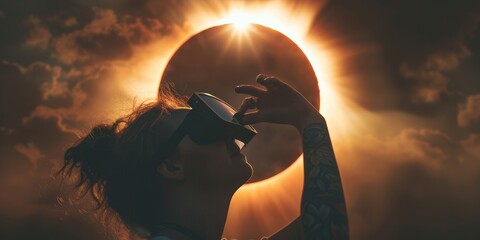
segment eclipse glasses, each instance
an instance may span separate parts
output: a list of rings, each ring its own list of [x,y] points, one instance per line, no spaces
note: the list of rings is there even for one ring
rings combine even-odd
[[[234,116],[236,110],[222,99],[208,93],[198,92],[194,92],[187,102],[192,108],[187,114],[179,127],[174,132],[167,142],[165,146],[166,151],[161,155],[162,159],[170,154],[184,137],[188,135],[192,141],[198,144],[208,144],[231,138],[237,145],[241,149],[256,135],[257,131],[250,125],[242,125]]]

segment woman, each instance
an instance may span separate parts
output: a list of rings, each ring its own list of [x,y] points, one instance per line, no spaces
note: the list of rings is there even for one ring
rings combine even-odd
[[[137,233],[146,233],[151,240],[162,240],[221,239],[231,198],[237,189],[249,179],[253,169],[231,137],[227,136],[215,142],[199,144],[192,135],[186,134],[169,150],[164,149],[172,135],[181,125],[190,111],[185,102],[167,89],[161,92],[158,102],[152,105],[144,106],[128,116],[118,120],[111,125],[100,125],[93,128],[90,134],[81,139],[77,144],[66,151],[63,171],[69,175],[78,167],[80,173],[79,184],[91,192],[101,207],[113,210],[130,229]],[[267,239],[348,239],[348,224],[344,196],[337,166],[325,119],[299,92],[277,78],[259,75],[256,80],[261,86],[245,85],[236,87],[235,92],[247,95],[236,115],[245,125],[263,122],[287,124],[295,127],[302,136],[304,155],[304,185],[301,204],[301,216]],[[159,159],[158,151],[169,153]],[[255,112],[246,112],[254,108]]]

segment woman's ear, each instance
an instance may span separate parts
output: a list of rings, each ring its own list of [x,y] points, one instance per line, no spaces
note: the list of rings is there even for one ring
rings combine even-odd
[[[171,159],[166,159],[166,161],[163,161],[157,168],[157,172],[163,177],[167,179],[174,180],[183,180],[184,178],[183,166],[182,165],[170,160]]]

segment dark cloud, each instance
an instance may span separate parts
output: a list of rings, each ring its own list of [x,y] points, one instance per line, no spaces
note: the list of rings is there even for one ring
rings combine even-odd
[[[45,49],[49,43],[49,42],[51,38],[51,34],[47,28],[42,24],[39,18],[31,16],[25,20],[25,23],[30,30],[30,32],[27,37],[28,38],[24,41],[27,46],[38,47]]]
[[[27,239],[32,237],[42,239],[109,239],[106,233],[95,219],[93,208],[87,204],[69,203],[69,196],[76,196],[71,189],[61,191],[63,187],[72,186],[66,183],[62,186],[56,176],[56,172],[59,168],[60,161],[66,148],[77,139],[75,135],[60,128],[56,118],[31,118],[27,123],[17,126],[13,132],[0,132],[0,174],[2,178],[0,185],[3,193],[0,198],[0,238],[5,239]]]
[[[68,28],[72,27],[78,24],[78,22],[76,18],[75,17],[71,17],[71,16],[67,18],[63,21],[64,26]]]
[[[474,159],[480,159],[480,135],[476,134],[470,134],[467,138],[461,141],[461,144],[466,153],[469,156]]]
[[[33,53],[38,53],[38,57],[44,58],[44,62],[29,63],[25,67],[14,62],[3,60],[2,65],[2,79],[6,84],[2,91],[2,111],[6,117],[2,119],[1,127],[8,130],[10,125],[21,122],[22,118],[35,117],[57,117],[61,126],[65,122],[70,122],[75,119],[84,119],[90,114],[84,114],[83,110],[91,111],[91,107],[103,102],[112,103],[112,96],[120,96],[124,95],[118,87],[105,87],[105,84],[113,84],[112,74],[115,68],[112,64],[116,61],[128,61],[132,56],[135,47],[147,44],[156,39],[160,38],[164,27],[157,19],[133,17],[129,15],[118,16],[113,10],[94,7],[79,7],[82,11],[72,10],[71,15],[67,14],[62,10],[47,16],[41,11],[37,12],[42,18],[29,14],[21,22],[28,31],[21,38],[25,39],[21,44],[31,48],[35,47],[50,51],[47,55],[39,52],[24,52],[20,51],[20,55],[29,55]],[[72,17],[83,12],[87,17]],[[11,104],[18,99],[22,99],[21,104]],[[57,62],[58,65],[49,64],[45,62]],[[72,3],[67,9],[78,4]],[[67,28],[65,21],[69,22]]]
[[[63,1],[48,0],[43,2],[26,1],[2,1],[0,4],[0,9],[5,13],[5,17],[0,18],[0,32],[9,34],[2,34],[0,41],[0,46],[9,46],[0,48],[0,55],[2,60],[6,60],[24,65],[28,65],[40,59],[47,61],[51,52],[48,39],[62,32],[62,30],[55,21],[51,21],[55,16],[68,13],[70,15],[80,15],[82,20],[89,18],[88,11],[91,11],[91,6],[87,6],[78,2],[69,0]]]
[[[458,124],[463,127],[464,127],[475,124],[476,125],[480,124],[480,94],[476,94],[478,95],[473,95],[468,97],[466,103],[461,105],[460,104],[457,120],[458,118]]]
[[[186,17],[184,13],[187,9],[187,7],[192,5],[192,2],[184,1],[167,0],[163,1],[147,0],[129,0],[124,4],[118,7],[119,12],[124,12],[137,17],[144,17],[155,18],[168,25],[183,25],[185,21]],[[208,2],[202,3],[208,5]]]
[[[27,117],[42,101],[65,94],[66,88],[64,84],[57,80],[61,72],[60,68],[56,66],[52,66],[43,62],[35,62],[26,67],[13,63],[2,61],[0,64],[0,72],[3,86],[1,92],[2,99],[0,109],[2,117],[0,121],[0,126],[4,128],[11,128],[21,123],[22,118]]]
[[[67,31],[55,37],[53,45],[55,58],[66,64],[91,62],[92,61],[97,63],[102,61],[123,60],[129,59],[132,55],[134,46],[146,44],[161,37],[165,32],[168,26],[164,24],[159,20],[154,18],[146,18],[134,17],[128,14],[119,16],[111,9],[92,8],[94,15],[92,19],[80,29],[72,31]],[[65,24],[78,24],[75,18],[69,17],[62,22]]]
[[[68,216],[61,218],[56,216],[55,212],[42,212],[28,216],[28,220],[13,224],[10,222],[2,222],[2,226],[0,229],[0,238],[5,239],[17,240],[24,239],[44,239],[57,240],[66,239],[79,240],[90,239],[94,240],[111,239],[101,229],[95,228],[95,224],[93,221],[89,222],[83,221],[81,219],[86,217],[81,215]]]
[[[73,1],[64,1],[57,5],[46,8],[47,4],[40,6],[35,3],[24,8],[12,3],[1,2],[0,9],[7,12],[0,19],[0,29],[2,33],[0,65],[1,94],[0,109],[0,151],[1,187],[3,191],[9,193],[0,195],[0,238],[11,239],[43,238],[48,239],[105,239],[109,238],[92,215],[78,212],[84,206],[59,206],[57,197],[61,191],[60,186],[54,178],[54,173],[59,168],[65,149],[76,140],[76,136],[94,124],[106,120],[105,111],[121,99],[128,99],[114,75],[119,68],[112,63],[122,64],[133,56],[134,48],[148,44],[160,38],[165,26],[156,19],[119,15],[109,8],[94,7]],[[69,190],[64,198],[68,199],[73,194]]]
[[[457,97],[451,100],[448,93],[455,89],[447,89],[450,81],[464,81],[464,79],[451,79],[448,75],[464,61],[472,57],[471,47],[479,44],[470,41],[473,35],[478,31],[480,7],[477,1],[404,1],[396,2],[374,1],[359,2],[349,1],[340,3],[332,1],[325,10],[319,13],[313,29],[333,47],[341,49],[338,54],[347,56],[339,63],[346,67],[343,71],[356,80],[347,83],[342,81],[340,85],[349,87],[353,99],[368,109],[377,110],[398,109],[419,114],[430,114],[442,111],[440,106],[449,101],[458,101]]]
[[[131,50],[127,40],[120,36],[116,30],[117,20],[117,16],[112,10],[94,9],[95,13],[94,19],[80,30],[67,33],[60,36],[55,39],[54,48],[56,52],[54,56],[64,63],[70,64],[78,62],[109,60],[123,58],[128,58],[131,54]]]
[[[480,180],[480,175],[478,171],[480,164],[478,151],[480,144],[478,136],[473,135],[459,143],[440,131],[432,129],[408,129],[390,138],[378,137],[365,138],[354,155],[349,156],[350,162],[355,159],[355,165],[351,170],[356,177],[347,185],[352,197],[350,215],[355,239],[475,239],[480,236],[474,228],[480,212],[476,206],[480,198],[480,192],[475,183]]]
[[[480,174],[472,174],[465,179],[464,168],[442,169],[442,171],[433,171],[420,165],[412,163],[396,165],[391,177],[386,179],[385,190],[385,203],[389,205],[385,214],[384,219],[376,234],[372,234],[370,238],[389,239],[474,239],[480,237],[475,228],[477,218],[480,212],[476,206],[480,199],[480,195],[476,187],[471,185],[470,182],[480,180]],[[465,196],[466,191],[470,194]],[[473,166],[478,168],[478,164]]]

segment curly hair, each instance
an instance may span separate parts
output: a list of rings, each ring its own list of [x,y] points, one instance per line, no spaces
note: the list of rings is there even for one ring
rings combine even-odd
[[[171,110],[183,107],[188,107],[184,98],[176,93],[171,85],[165,84],[160,90],[157,101],[147,104],[142,104],[127,115],[110,124],[101,124],[92,128],[90,133],[80,139],[71,147],[65,151],[63,167],[58,171],[65,177],[70,177],[74,171],[78,171],[78,177],[76,188],[83,191],[82,197],[90,193],[95,201],[98,209],[113,210],[130,230],[141,229],[149,231],[158,218],[156,210],[162,202],[162,189],[155,171],[159,161],[154,159],[155,153],[161,149],[160,130],[156,128],[165,116],[169,115]]]

